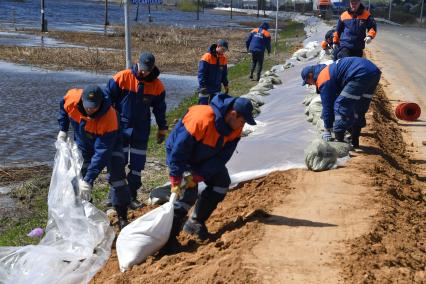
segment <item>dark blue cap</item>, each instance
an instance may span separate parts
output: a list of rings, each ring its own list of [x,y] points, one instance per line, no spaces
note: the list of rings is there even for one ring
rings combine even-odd
[[[308,83],[306,81],[308,78],[309,73],[313,73],[314,72],[314,68],[313,67],[315,66],[310,65],[312,66],[307,66],[303,68],[301,72],[301,76],[303,80],[302,86]]]
[[[253,106],[250,100],[246,98],[240,98],[242,97],[236,98],[236,99],[234,103],[233,108],[238,114],[242,115],[247,123],[251,125],[256,125],[252,112],[253,112]]]
[[[155,58],[153,54],[148,52],[145,52],[141,54],[139,58],[140,69],[143,71],[150,71],[154,68],[155,64]]]
[[[267,30],[270,28],[269,23],[267,22],[263,22],[260,27],[261,28]]]
[[[226,40],[222,39],[218,40],[217,44],[218,46],[222,46],[223,47],[227,50],[229,49],[228,46],[228,42]]]
[[[83,105],[86,108],[96,108],[100,106],[103,100],[103,93],[100,87],[95,85],[88,85],[83,91],[82,97]]]

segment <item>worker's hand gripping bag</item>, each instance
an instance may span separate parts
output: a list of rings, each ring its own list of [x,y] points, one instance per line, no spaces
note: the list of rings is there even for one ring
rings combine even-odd
[[[122,229],[117,239],[116,248],[120,269],[123,272],[129,269],[134,265],[141,263],[149,256],[153,254],[164,246],[168,239],[170,234],[173,220],[174,211],[173,205],[175,198],[175,194],[172,194],[170,201],[140,217]]]

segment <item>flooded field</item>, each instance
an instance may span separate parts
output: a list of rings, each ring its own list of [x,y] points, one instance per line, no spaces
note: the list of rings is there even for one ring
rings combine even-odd
[[[48,23],[48,29],[75,31],[92,31],[104,32],[105,10],[105,1],[89,0],[55,0],[55,1],[45,1],[45,18]],[[238,22],[249,22],[255,20],[262,21],[262,18],[258,18],[251,16],[234,15],[231,21],[229,15],[222,13],[217,13],[210,10],[201,11],[198,20],[195,12],[183,12],[174,8],[166,7],[162,5],[151,5],[151,18],[154,23],[164,25],[173,25],[185,27],[236,27],[241,26]],[[40,0],[2,0],[0,3],[0,28],[5,29],[40,28]],[[124,16],[123,7],[117,2],[108,1],[108,20],[111,25],[122,25],[124,22]],[[148,22],[148,7],[145,5],[139,5],[138,22]],[[130,4],[130,19],[135,20],[137,11],[137,5]]]
[[[0,62],[0,110],[1,116],[0,139],[0,167],[26,163],[47,163],[53,160],[55,150],[54,144],[58,128],[56,115],[59,107],[59,101],[69,88],[82,87],[89,84],[96,84],[105,85],[112,75],[107,74],[97,75],[92,73],[71,71],[67,72],[57,72]],[[197,85],[196,77],[161,74],[161,78],[166,86],[168,110],[176,107],[183,97],[193,94]]]

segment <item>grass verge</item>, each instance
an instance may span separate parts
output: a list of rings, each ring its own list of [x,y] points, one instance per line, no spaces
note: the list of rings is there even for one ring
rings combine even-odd
[[[40,227],[44,228],[47,220],[47,195],[49,184],[50,176],[46,176],[38,180],[32,180],[24,184],[22,189],[18,189],[14,197],[22,201],[25,208],[29,208],[28,215],[15,218],[0,218],[0,228],[4,227],[0,237],[0,245],[4,246],[8,245],[19,246],[38,242],[38,239],[31,239],[25,236],[30,230],[36,227]],[[292,52],[299,48],[304,36],[303,24],[297,23],[290,21],[285,21],[279,24],[281,30],[278,35],[277,44],[273,43],[273,53],[265,58],[263,70],[268,70],[274,65],[284,62]],[[165,165],[165,153],[164,144],[157,144],[156,139],[157,127],[153,125],[148,145],[149,158],[142,177],[143,181],[142,191],[146,194],[154,187],[162,184],[168,180],[167,169]],[[251,56],[248,54],[241,57],[235,65],[229,69],[230,93],[235,96],[239,96],[248,92],[257,82],[250,81],[248,77],[251,65]],[[187,111],[188,107],[197,103],[197,93],[192,96],[184,99],[177,108],[167,113],[167,119],[171,130],[179,118]],[[106,199],[108,192],[108,185],[104,175],[101,175],[96,182],[92,194],[94,204],[101,209],[105,209],[102,201]]]

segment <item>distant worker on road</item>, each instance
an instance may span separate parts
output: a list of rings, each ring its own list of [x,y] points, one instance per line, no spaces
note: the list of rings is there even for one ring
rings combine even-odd
[[[252,30],[249,34],[247,38],[246,43],[247,52],[250,52],[252,55],[252,64],[249,79],[259,81],[263,67],[265,48],[270,55],[271,51],[271,36],[269,32],[268,33],[269,25],[267,22],[263,22],[260,27]],[[255,80],[253,77],[253,75],[257,65],[257,76]]]
[[[127,180],[129,185],[132,199],[130,205],[130,209],[136,209],[143,206],[137,199],[137,191],[142,185],[141,175],[146,162],[147,146],[151,128],[151,108],[158,126],[157,137],[157,143],[161,144],[165,139],[168,128],[166,118],[166,101],[165,103],[166,92],[163,84],[159,78],[160,72],[155,63],[155,58],[153,53],[145,52],[140,55],[138,63],[134,64],[131,68],[119,72],[110,79],[106,87],[106,93],[111,98],[113,106],[116,108],[120,115],[120,125],[123,135],[123,150],[125,158],[125,162],[129,169],[127,176]]]
[[[119,123],[117,113],[111,105],[109,97],[97,86],[89,86],[84,89],[70,89],[60,103],[60,107],[58,118],[60,129],[57,140],[66,141],[70,123],[74,130],[74,139],[83,157],[83,164],[81,170],[82,179],[79,183],[80,196],[82,200],[91,201],[91,193],[94,182],[105,166],[108,168],[109,176],[109,182],[111,186],[112,204],[117,212],[120,228],[124,227],[127,223],[127,208],[130,202],[130,192],[125,178],[124,165],[124,157],[122,151],[122,143],[119,131]]]
[[[333,43],[338,50],[336,54],[337,59],[353,56],[362,57],[365,44],[368,44],[375,38],[377,31],[376,23],[373,17],[370,13],[360,2],[360,0],[350,0],[350,6],[348,10],[342,13],[338,21],[336,28],[336,32],[334,34]]]
[[[225,197],[228,191],[231,181],[226,165],[233,154],[240,139],[244,124],[256,125],[252,115],[253,107],[249,99],[232,97],[226,94],[220,94],[215,96],[209,105],[199,105],[191,107],[170,133],[166,143],[167,161],[172,189],[172,192],[176,192],[181,197],[174,203],[174,218],[170,238],[163,250],[169,253],[175,251],[180,246],[176,238],[186,220],[188,211],[195,203],[195,207],[191,217],[187,220],[183,229],[187,233],[195,235],[204,240],[208,237],[208,231],[205,223],[217,206]],[[188,188],[182,192],[182,181],[184,172],[190,172],[191,176],[187,177]],[[198,196],[198,183],[203,181],[207,186]]]
[[[223,85],[225,94],[229,92],[228,77],[227,79],[228,72],[227,68],[228,60],[225,54],[228,50],[228,42],[222,39],[217,41],[217,43],[210,46],[208,52],[204,54],[198,64],[199,100],[199,104],[208,105],[215,95],[221,92],[222,83]]]
[[[343,142],[346,130],[351,133],[351,142],[354,148],[359,148],[359,138],[362,128],[366,126],[365,114],[368,110],[370,103],[380,79],[381,73],[377,66],[370,61],[364,58],[352,57],[347,58],[339,59],[335,63],[328,65],[323,64],[308,66],[303,69],[301,73],[303,84],[316,85],[318,94],[320,94],[323,108],[322,115],[325,130],[322,136],[324,141],[330,141],[332,138],[331,132],[334,130],[335,140]]]

